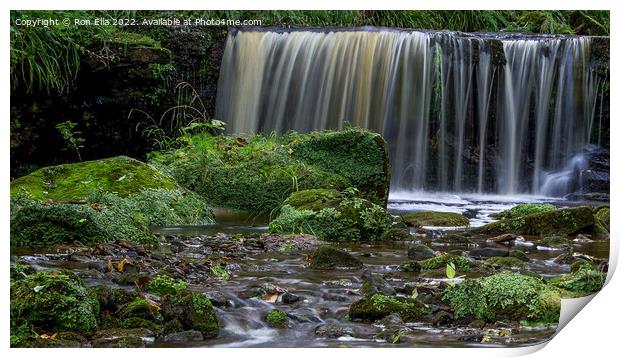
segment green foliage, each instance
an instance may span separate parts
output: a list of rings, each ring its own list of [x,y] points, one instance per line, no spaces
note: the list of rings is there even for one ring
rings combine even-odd
[[[288,322],[288,318],[285,312],[282,311],[277,309],[273,309],[267,314],[266,319],[267,323],[272,327],[277,328],[283,328],[287,326]]]
[[[461,214],[448,212],[413,212],[411,213],[405,214],[400,217],[403,222],[409,226],[413,226],[417,227],[422,226],[443,226],[447,227],[464,226],[469,226],[469,220]]]
[[[554,210],[515,218],[501,220],[472,230],[478,233],[495,235],[510,232],[523,235],[553,234],[564,235],[573,234],[580,231],[592,229],[594,225],[594,218],[592,210],[590,207],[583,206],[570,208]]]
[[[211,274],[212,274],[221,281],[226,281],[230,279],[230,275],[223,265],[222,264],[219,264],[211,266],[210,270]]]
[[[456,318],[468,317],[474,319],[483,319],[489,321],[498,319],[525,320],[553,323],[559,319],[561,290],[545,283],[540,279],[515,273],[503,272],[492,276],[475,279],[469,279],[446,290],[442,299],[447,302],[454,311]]]
[[[360,300],[352,304],[349,308],[349,317],[352,319],[358,319],[366,321],[374,321],[390,315],[392,313],[398,313],[405,322],[418,320],[431,311],[427,306],[417,301],[408,298],[388,296],[378,293],[371,296],[365,296]]]
[[[510,219],[517,218],[529,215],[552,211],[556,209],[554,205],[548,204],[519,204],[509,209],[493,215],[494,218],[501,219]]]
[[[68,331],[81,332],[93,331],[97,326],[97,316],[99,312],[99,306],[97,300],[88,293],[77,276],[69,271],[45,270],[28,275],[22,279],[12,281],[10,290],[11,314],[11,322],[18,326],[26,324],[48,332]]]
[[[190,141],[192,135],[201,134],[206,134],[213,135],[219,133],[224,130],[225,122],[210,118],[206,107],[202,98],[192,85],[186,82],[179,82],[175,88],[175,97],[178,101],[175,105],[164,110],[159,119],[156,119],[148,113],[138,109],[132,109],[128,115],[128,120],[136,113],[144,116],[147,121],[139,122],[136,126],[136,130],[147,139],[152,142],[154,148],[161,151],[168,151],[183,146]],[[168,65],[157,65],[157,68],[159,72]]]
[[[159,273],[151,278],[147,288],[148,292],[154,293],[160,296],[169,295],[174,295],[187,287],[187,282],[180,280],[176,280],[167,274],[163,273]]]
[[[199,193],[211,204],[250,212],[266,214],[279,207],[293,191],[320,188],[342,190],[352,185],[358,170],[351,166],[351,173],[336,172],[318,163],[313,162],[314,158],[301,156],[311,147],[311,143],[322,143],[316,138],[325,135],[325,141],[333,140],[331,156],[341,155],[342,161],[361,164],[367,157],[366,153],[353,154],[349,149],[338,147],[338,143],[343,145],[349,142],[338,138],[376,137],[377,135],[368,131],[357,129],[350,129],[345,131],[335,132],[325,132],[303,135],[294,134],[265,136],[258,134],[246,139],[223,136],[213,136],[204,133],[186,137],[187,146],[174,151],[152,154],[150,162],[158,168],[170,174],[184,186]],[[375,195],[376,189],[365,190],[359,188],[360,192],[359,196],[365,198]],[[387,186],[389,179],[386,174],[382,183],[377,185]],[[384,149],[376,146],[373,150],[379,152]],[[349,153],[352,155],[345,160],[346,155],[336,153]],[[382,169],[386,163],[375,163]],[[296,147],[305,149],[296,154]],[[384,205],[383,198],[377,204]],[[321,144],[321,149],[328,146]]]
[[[271,222],[270,226],[271,232],[284,233],[308,233],[316,236],[321,239],[331,241],[358,241],[362,240],[373,241],[380,240],[384,232],[390,228],[393,220],[391,215],[383,208],[364,199],[342,195],[333,190],[310,190],[293,193],[285,202],[281,209],[278,217]],[[298,207],[292,207],[292,203]]]
[[[560,276],[549,280],[549,283],[554,286],[573,293],[573,296],[586,296],[597,292],[601,290],[606,280],[606,273],[598,270],[588,264],[581,264],[577,271],[573,273]]]
[[[84,139],[80,137],[81,133],[82,132],[74,130],[74,129],[77,124],[73,122],[69,121],[65,121],[60,123],[55,126],[67,144],[67,148],[75,151],[77,155],[80,162],[82,162],[82,158],[80,152],[80,148],[83,148]]]
[[[440,255],[424,260],[420,262],[421,268],[425,270],[433,270],[443,268],[449,264],[453,264],[456,271],[461,272],[468,272],[471,268],[473,266],[473,262],[466,258],[461,256],[457,256],[449,254]]]

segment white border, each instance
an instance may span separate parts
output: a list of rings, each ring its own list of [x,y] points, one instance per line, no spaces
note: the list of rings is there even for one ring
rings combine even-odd
[[[82,0],[53,1],[47,0],[24,0],[10,4],[5,0],[0,5],[5,22],[0,40],[3,55],[0,60],[4,69],[1,75],[3,87],[1,107],[3,118],[0,122],[1,130],[1,160],[7,167],[10,163],[9,136],[10,101],[9,46],[9,9],[147,9],[160,10],[209,9],[327,9],[337,10],[354,9],[407,9],[426,10],[443,9],[447,10],[486,9],[498,10],[517,9],[611,9],[612,19],[611,54],[616,50],[615,25],[618,20],[618,1],[602,1],[598,0],[582,1],[569,0],[559,1],[522,0],[514,3],[494,0],[446,1],[408,1],[386,0],[377,1],[359,0],[306,0],[297,2],[278,0],[246,1],[215,0],[203,1],[178,0],[170,1],[157,0],[147,1],[108,0],[104,2],[89,2]],[[617,347],[618,302],[620,302],[620,286],[618,279],[608,282],[616,268],[618,246],[617,240],[611,240],[610,273],[607,286],[555,337],[536,356],[609,356]],[[494,349],[478,348],[456,349],[388,349],[357,349],[347,352],[337,349],[324,349],[317,351],[305,348],[288,351],[267,348],[246,350],[230,349],[226,350],[218,349],[175,349],[174,354],[242,356],[271,356],[280,355],[311,356],[318,353],[332,355],[347,353],[362,357],[368,357],[383,353],[395,357],[431,355],[435,357],[480,357],[511,356],[531,353],[542,348],[544,345],[513,349]],[[93,349],[88,350],[76,349],[21,350],[13,349],[9,351],[9,276],[8,272],[9,252],[9,175],[6,169],[2,180],[3,188],[0,197],[2,216],[2,237],[6,246],[2,251],[4,294],[1,299],[3,308],[1,321],[3,325],[1,342],[6,354],[13,356],[38,356],[43,355],[74,356],[101,356],[130,354],[136,356],[168,355],[171,351],[162,349],[155,350],[135,349],[130,351]],[[616,91],[611,90],[611,118],[618,111],[614,100],[619,98]],[[611,158],[617,158],[619,144],[611,140]],[[581,300],[581,304],[573,302],[563,302],[563,306],[570,305],[575,313],[585,300]],[[620,186],[611,187],[611,198],[619,198]],[[619,214],[612,210],[612,227],[617,228]],[[610,82],[614,84],[618,83],[617,71],[611,70]],[[618,168],[612,164],[611,171],[612,179],[617,177]],[[617,124],[611,120],[611,133],[618,134]],[[617,56],[611,55],[612,69],[618,65]]]

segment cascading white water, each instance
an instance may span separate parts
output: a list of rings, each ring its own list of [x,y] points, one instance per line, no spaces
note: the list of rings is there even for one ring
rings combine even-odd
[[[220,72],[216,116],[227,123],[230,133],[247,133],[294,130],[303,132],[344,127],[346,122],[382,133],[388,142],[392,167],[392,188],[398,190],[477,191],[481,193],[542,193],[545,178],[552,172],[561,170],[589,141],[597,107],[597,97],[601,82],[590,67],[590,39],[586,37],[493,38],[489,35],[373,29],[326,31],[234,31],[229,34]]]

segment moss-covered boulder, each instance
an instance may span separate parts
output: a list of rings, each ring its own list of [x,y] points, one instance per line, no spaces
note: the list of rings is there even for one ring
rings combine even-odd
[[[102,192],[115,194],[121,197],[125,197],[139,193],[145,189],[178,189],[176,182],[170,177],[163,174],[151,166],[134,159],[123,156],[119,156],[105,159],[47,167],[38,170],[26,176],[11,181],[11,196],[25,192],[35,200],[49,200],[55,202],[73,202],[84,201],[91,196]]]
[[[495,235],[508,232],[523,235],[558,234],[564,235],[573,234],[582,231],[588,231],[593,229],[594,223],[594,216],[591,207],[582,206],[578,207],[554,210],[520,217],[502,220],[474,229],[473,232],[492,235]]]
[[[293,191],[322,188],[341,190],[350,187],[357,187],[361,197],[385,208],[389,189],[389,165],[385,143],[380,135],[362,129],[348,129],[340,131],[327,131],[300,135],[295,133],[279,136],[265,136],[258,134],[248,138],[238,138],[227,136],[196,135],[186,138],[188,146],[171,152],[153,154],[151,161],[153,165],[170,174],[186,187],[199,193],[212,205],[236,209],[254,213],[267,213],[281,206],[284,201]]]
[[[316,249],[312,255],[309,267],[312,269],[322,270],[345,269],[358,269],[364,266],[362,262],[348,253],[337,249],[328,245],[321,245]]]
[[[602,206],[595,209],[594,213],[595,223],[594,232],[598,234],[610,234],[610,208],[606,206]]]
[[[428,211],[424,212],[414,212],[406,214],[400,216],[400,220],[409,226],[415,227],[428,226],[455,227],[460,226],[465,226],[469,225],[469,220],[461,214],[448,212],[431,212]]]
[[[18,327],[23,325],[29,327],[35,331],[46,332],[72,331],[81,333],[90,332],[97,328],[97,318],[100,308],[98,302],[94,296],[89,294],[79,278],[71,272],[62,270],[44,270],[26,276],[22,279],[12,281],[10,289],[10,311],[11,323]]]
[[[178,186],[173,179],[160,173],[151,166],[126,157],[116,157],[109,159],[44,168],[29,175],[15,180],[11,184],[11,245],[48,245],[78,242],[85,245],[122,239],[138,242],[149,242],[155,239],[148,227],[154,225],[178,225],[213,223],[212,211],[199,196]]]
[[[412,236],[409,230],[410,229],[396,228],[392,227],[383,233],[381,237],[381,240],[386,241],[410,241],[414,239],[413,234]]]
[[[547,212],[551,211],[556,210],[556,207],[550,204],[519,204],[511,208],[498,213],[491,214],[490,216],[497,219],[511,219],[530,215],[535,214]]]
[[[454,312],[455,318],[477,319],[489,321],[502,320],[511,320],[516,321],[527,320],[533,322],[557,323],[560,311],[561,290],[551,285],[547,284],[541,279],[516,273],[504,272],[487,277],[472,279],[468,279],[461,283],[447,289],[441,299],[448,303]]]
[[[550,279],[548,282],[554,286],[570,292],[572,297],[577,297],[589,295],[597,292],[601,290],[606,280],[606,273],[598,270],[588,263],[584,263],[579,265],[575,272]]]
[[[329,241],[380,241],[384,232],[390,228],[393,220],[392,216],[383,208],[365,199],[359,197],[356,189],[350,188],[342,192],[326,189],[317,189],[294,192],[285,200],[276,219],[271,222],[270,227],[273,233],[304,233],[314,235],[321,239]]]
[[[425,260],[434,257],[435,253],[433,249],[432,249],[426,245],[422,244],[413,244],[409,246],[408,253],[408,258],[416,261]]]
[[[350,305],[349,310],[349,317],[354,320],[373,321],[381,319],[388,316],[393,313],[397,313],[406,322],[416,321],[421,319],[431,311],[429,307],[415,300],[409,298],[389,296],[377,293],[371,296],[366,296]]]
[[[196,330],[201,332],[204,338],[215,338],[219,333],[219,323],[211,302],[204,294],[187,290],[180,292],[176,295],[168,298],[162,306],[163,317],[167,320],[179,319],[184,329],[189,330]]]

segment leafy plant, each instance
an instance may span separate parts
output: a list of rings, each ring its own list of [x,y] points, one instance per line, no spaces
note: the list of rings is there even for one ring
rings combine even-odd
[[[210,271],[211,273],[221,281],[226,281],[230,279],[230,275],[226,269],[221,265],[223,264],[219,264],[211,266]]]
[[[181,146],[188,143],[193,135],[200,134],[215,134],[224,130],[225,123],[219,120],[210,118],[204,102],[193,86],[186,82],[179,82],[175,88],[177,95],[177,104],[165,110],[157,120],[145,111],[138,109],[133,109],[129,112],[128,119],[135,113],[139,113],[146,117],[147,121],[138,123],[135,128],[146,138],[151,141],[156,149],[163,151],[167,151]]]
[[[66,121],[56,125],[57,130],[58,130],[63,138],[67,143],[67,149],[70,149],[76,152],[77,155],[80,162],[83,161],[79,150],[82,148],[85,141],[81,136],[81,132],[74,129],[78,125],[75,123],[70,121]]]

